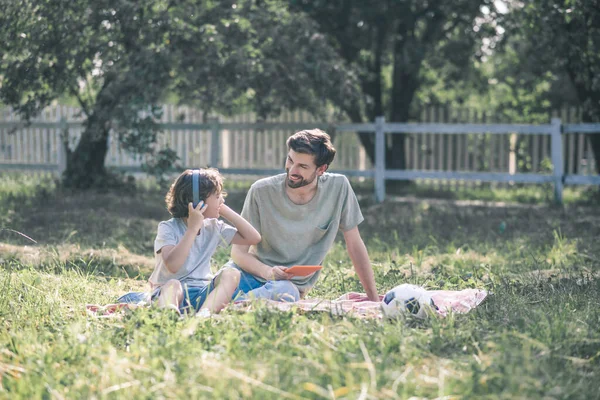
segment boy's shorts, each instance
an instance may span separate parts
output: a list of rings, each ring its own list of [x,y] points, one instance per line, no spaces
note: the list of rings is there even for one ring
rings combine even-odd
[[[213,278],[208,285],[202,287],[194,286],[188,286],[186,283],[182,284],[182,288],[185,296],[179,306],[180,313],[198,311],[205,301],[207,297],[215,288],[215,278]],[[153,293],[152,298],[153,300],[159,297],[161,288],[157,288]]]
[[[182,287],[185,296],[179,306],[180,313],[187,312],[198,311],[205,301],[207,297],[215,288],[215,277],[210,282],[210,283],[202,287],[194,286],[189,286],[183,282]],[[117,303],[133,303],[137,304],[142,303],[149,303],[157,299],[161,292],[162,287],[160,287],[151,292],[129,292],[117,299]]]

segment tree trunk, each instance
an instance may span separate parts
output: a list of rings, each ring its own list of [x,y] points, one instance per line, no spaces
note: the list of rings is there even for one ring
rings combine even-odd
[[[385,41],[387,33],[387,23],[383,17],[375,28],[374,37],[375,37],[374,62],[369,66],[370,71],[369,78],[365,78],[362,84],[363,92],[373,100],[372,106],[367,105],[366,116],[369,122],[374,122],[376,117],[384,115],[383,102],[382,77],[383,57],[385,49]],[[375,136],[373,132],[358,132],[359,139],[367,154],[372,163],[375,164]],[[349,115],[353,122],[360,123],[364,122],[363,117],[358,109],[350,111]]]
[[[595,160],[596,171],[600,176],[600,133],[596,133],[598,134],[592,134],[588,135],[588,137],[592,150]]]
[[[394,46],[393,84],[391,94],[390,113],[385,113],[383,108],[382,97],[381,77],[383,45],[384,36],[379,36],[378,45],[375,52],[375,62],[371,71],[374,79],[363,86],[363,91],[373,97],[373,107],[366,113],[370,123],[377,117],[388,114],[389,118],[388,122],[408,122],[410,107],[415,93],[419,85],[418,77],[423,57],[420,44],[414,39],[411,33],[406,32],[407,26],[399,26],[398,29],[402,31],[398,36],[405,39],[395,39]],[[406,169],[405,141],[406,134],[388,134],[386,138],[385,165],[386,169],[395,169],[402,170]],[[371,162],[375,164],[374,143],[374,133],[359,132],[359,138]],[[386,181],[386,188],[392,191],[405,187],[407,183],[399,181]],[[353,121],[360,118],[360,114],[350,115]]]
[[[88,189],[92,187],[101,187],[105,185],[107,176],[105,165],[105,160],[107,152],[109,132],[107,121],[100,120],[92,115],[86,123],[86,127],[76,148],[73,152],[68,152],[67,165],[66,171],[63,176],[63,184],[67,187],[82,189]]]
[[[419,73],[424,57],[424,52],[420,44],[414,37],[411,30],[401,26],[399,34],[404,40],[397,39],[394,44],[394,59],[390,117],[391,122],[408,122],[410,113],[410,108],[416,92],[420,84],[419,79]],[[386,144],[386,168],[403,170],[407,168],[405,149],[406,134],[397,134],[390,134]],[[398,192],[407,186],[407,181],[386,181],[386,188],[392,192]]]
[[[600,133],[587,135],[592,151],[595,161],[596,172],[600,175]],[[582,119],[584,123],[598,123],[600,119],[592,117],[594,113],[588,109],[584,108],[582,115]]]
[[[580,64],[580,58],[575,59],[569,59],[566,66],[566,71],[570,78],[576,90],[578,97],[582,104],[582,122],[587,123],[600,123],[600,109],[598,106],[600,103],[600,91],[591,88],[591,82],[587,82],[579,78],[580,71],[589,69],[586,64]],[[596,172],[600,175],[600,133],[596,134],[587,134],[596,163]]]

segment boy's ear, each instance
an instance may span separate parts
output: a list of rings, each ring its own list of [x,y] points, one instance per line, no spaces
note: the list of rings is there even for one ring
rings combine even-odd
[[[328,170],[328,166],[327,164],[323,164],[317,168],[317,172],[319,176],[326,172],[327,168]]]

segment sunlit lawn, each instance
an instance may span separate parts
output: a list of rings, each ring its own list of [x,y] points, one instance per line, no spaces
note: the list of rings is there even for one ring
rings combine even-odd
[[[125,291],[142,289],[153,266],[152,247],[157,222],[168,217],[163,202],[165,189],[148,183],[122,192],[72,193],[58,189],[48,177],[0,176],[0,226],[24,233],[37,243],[5,229],[0,236],[0,398],[322,398],[329,399],[437,397],[462,398],[599,398],[600,356],[600,206],[594,204],[595,192],[587,189],[567,192],[568,205],[562,209],[549,205],[548,188],[480,189],[441,192],[419,186],[379,206],[370,201],[368,184],[355,184],[364,199],[361,232],[369,249],[380,293],[406,281],[433,289],[484,288],[492,293],[486,302],[467,315],[451,315],[445,319],[383,321],[331,316],[325,313],[276,312],[259,305],[251,312],[227,310],[211,320],[175,319],[172,314],[151,308],[126,312],[118,317],[98,318],[85,313],[85,303],[109,304]],[[337,242],[325,261],[323,276],[309,296],[332,299],[348,291],[362,290],[341,241]],[[239,210],[248,184],[230,183],[228,203]],[[215,270],[227,260],[228,252],[221,251],[214,257]],[[465,202],[479,198],[497,203]]]

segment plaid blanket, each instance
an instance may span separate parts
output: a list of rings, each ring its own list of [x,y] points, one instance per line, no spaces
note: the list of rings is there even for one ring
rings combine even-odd
[[[260,304],[264,304],[273,309],[285,311],[295,310],[301,312],[327,312],[333,315],[348,315],[367,318],[383,318],[380,301],[369,301],[366,295],[362,293],[351,292],[345,294],[334,300],[316,299],[304,299],[297,302],[282,302],[260,299]],[[487,291],[479,289],[466,289],[459,291],[437,290],[427,291],[438,308],[436,312],[441,317],[446,316],[448,312],[461,313],[466,313],[481,304],[488,295]],[[127,309],[132,310],[138,307],[147,306],[146,302],[136,304],[128,303],[119,303],[104,305],[96,305],[90,304],[86,305],[86,309],[89,314],[96,316],[107,316]],[[252,300],[237,301],[229,307],[235,310],[252,311],[257,303]],[[379,295],[381,301],[384,295]]]

